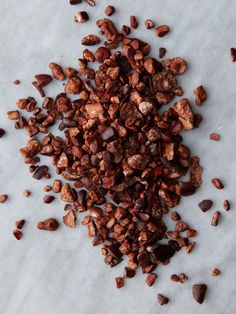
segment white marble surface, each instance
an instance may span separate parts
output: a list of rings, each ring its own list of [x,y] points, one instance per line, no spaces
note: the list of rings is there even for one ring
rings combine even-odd
[[[70,6],[67,0],[0,0],[0,127],[7,129],[7,135],[0,140],[0,193],[9,193],[9,199],[7,203],[0,205],[0,314],[7,314],[151,314],[157,313],[180,314],[236,314],[236,257],[235,240],[236,236],[235,219],[235,186],[236,164],[235,156],[236,128],[235,124],[236,112],[236,64],[231,63],[229,57],[229,48],[236,45],[235,35],[236,25],[235,13],[236,9],[236,2],[232,0],[219,1],[211,0],[167,0],[163,1],[149,0],[125,0],[98,1],[97,7],[91,8],[84,5]],[[126,281],[126,286],[120,290],[115,289],[114,277],[121,274],[124,263],[112,269],[108,268],[104,263],[99,248],[93,248],[86,236],[86,229],[79,224],[75,231],[62,226],[56,233],[41,232],[35,228],[36,222],[49,216],[54,216],[60,219],[63,214],[63,206],[59,200],[49,205],[42,204],[43,186],[50,182],[33,180],[18,153],[18,149],[25,143],[26,137],[24,132],[18,132],[12,128],[12,123],[6,119],[6,111],[14,108],[16,99],[28,95],[39,97],[31,84],[32,78],[35,73],[48,71],[47,64],[51,61],[58,62],[64,65],[75,66],[77,57],[81,54],[80,40],[82,36],[95,31],[95,20],[103,14],[104,6],[114,3],[118,10],[113,19],[121,25],[129,22],[129,14],[135,14],[139,19],[141,27],[134,33],[143,38],[148,37],[153,46],[153,54],[157,54],[159,46],[164,46],[168,49],[167,57],[181,56],[187,59],[190,65],[188,73],[180,78],[187,95],[193,101],[193,89],[200,84],[206,85],[210,99],[200,108],[195,107],[195,111],[202,113],[205,119],[200,129],[188,134],[185,141],[191,146],[193,153],[202,156],[202,163],[204,167],[203,185],[196,195],[184,199],[177,209],[199,232],[197,239],[197,247],[189,257],[183,252],[178,253],[167,267],[160,267],[158,271],[159,278],[153,287],[149,288],[144,284],[145,278],[140,272],[134,279]],[[164,39],[158,39],[153,32],[145,30],[143,23],[146,18],[152,18],[158,23],[168,23],[172,30]],[[197,282],[206,282],[209,288],[205,302],[201,307],[191,297],[191,285]],[[24,228],[24,238],[17,242],[11,234],[15,221],[20,218],[25,218],[27,222]],[[88,9],[91,20],[83,26],[73,23],[73,15],[81,8]],[[169,278],[171,273],[185,272],[191,278],[184,285],[172,283]],[[213,198],[215,207],[204,215],[196,204],[204,198]],[[223,216],[219,228],[210,227],[211,216],[214,210],[220,210]],[[225,183],[225,189],[217,192],[209,182],[211,177],[220,177]],[[162,293],[170,298],[169,305],[161,308],[156,301],[156,293]],[[209,141],[209,134],[212,130],[222,135],[222,141],[218,143]],[[232,203],[232,210],[227,213],[222,210],[222,203],[227,197]],[[222,271],[222,277],[211,277],[211,272],[214,267],[219,267]],[[22,195],[22,189],[30,189],[33,195],[26,200]],[[23,82],[20,86],[13,86],[12,81],[17,78]],[[53,85],[47,90],[49,95],[53,96],[52,89]]]

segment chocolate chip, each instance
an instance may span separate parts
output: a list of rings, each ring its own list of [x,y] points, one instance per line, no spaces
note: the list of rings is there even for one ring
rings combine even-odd
[[[236,48],[230,48],[230,53],[231,61],[234,62],[236,61]]]
[[[204,200],[202,201],[198,204],[198,205],[203,212],[205,212],[209,210],[212,206],[213,202],[210,200]]]
[[[54,196],[50,195],[45,195],[43,199],[43,200],[45,204],[49,204],[56,198]]]
[[[192,287],[192,294],[194,299],[200,304],[202,304],[204,301],[207,289],[207,285],[205,284],[194,284]]]
[[[160,305],[164,305],[168,303],[169,301],[170,300],[166,297],[160,294],[157,295],[157,300]]]

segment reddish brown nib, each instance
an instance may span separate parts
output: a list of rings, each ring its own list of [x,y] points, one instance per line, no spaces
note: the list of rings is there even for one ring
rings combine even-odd
[[[13,230],[12,234],[13,234],[16,239],[19,240],[23,237],[23,233],[19,230]]]
[[[115,279],[116,283],[116,287],[119,289],[123,287],[124,285],[124,279],[122,277],[118,277],[116,278]]]
[[[164,305],[168,303],[169,301],[170,300],[166,297],[160,294],[157,295],[157,300],[160,305]]]
[[[192,294],[194,299],[200,304],[202,304],[204,301],[207,289],[207,285],[203,284],[195,284],[194,286],[193,284],[192,290]]]
[[[236,61],[236,48],[232,48],[231,47],[230,52],[231,61],[234,62]]]
[[[37,228],[41,230],[52,231],[56,231],[54,230],[58,229],[59,224],[58,224],[57,220],[53,218],[50,218],[43,221],[41,221],[37,224]]]
[[[8,195],[6,194],[1,194],[0,197],[0,203],[5,203],[8,198]]]

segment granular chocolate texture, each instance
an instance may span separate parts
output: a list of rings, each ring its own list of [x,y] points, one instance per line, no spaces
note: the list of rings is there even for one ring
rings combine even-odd
[[[128,264],[125,269],[124,278],[133,278],[136,269],[140,266],[145,274],[151,273],[147,280],[150,286],[156,277],[153,272],[159,264],[167,265],[172,256],[184,246],[189,254],[195,245],[188,237],[179,235],[190,227],[182,221],[177,222],[176,231],[168,234],[163,218],[169,209],[178,205],[182,196],[188,196],[194,194],[201,184],[202,168],[197,157],[192,157],[190,150],[183,142],[183,134],[198,127],[201,120],[200,115],[194,115],[191,103],[186,98],[178,99],[172,106],[160,111],[178,95],[183,95],[183,90],[178,84],[178,76],[187,70],[187,62],[179,57],[161,61],[149,56],[151,48],[149,44],[137,38],[129,38],[116,28],[112,21],[106,18],[96,21],[101,33],[106,37],[106,42],[93,53],[86,50],[83,58],[79,59],[79,70],[64,71],[60,65],[50,64],[53,76],[44,75],[36,75],[36,86],[41,89],[54,78],[63,80],[66,72],[68,78],[63,91],[54,98],[46,97],[40,105],[31,97],[17,101],[19,109],[15,115],[17,129],[25,128],[30,138],[26,146],[20,150],[25,162],[29,165],[34,178],[38,180],[44,177],[49,177],[48,167],[44,165],[38,166],[41,155],[50,157],[57,172],[68,182],[63,186],[59,180],[54,181],[53,188],[54,192],[60,193],[61,200],[66,202],[65,209],[68,213],[63,218],[64,223],[69,227],[75,228],[76,217],[74,213],[86,211],[86,215],[81,222],[88,227],[88,236],[93,238],[93,246],[102,244],[102,253],[106,264],[112,267],[120,263],[124,255],[128,255]],[[38,223],[37,227],[42,230],[55,231],[58,227],[58,223],[53,217]],[[100,40],[96,35],[88,35],[82,40],[82,44],[87,45],[99,44]],[[59,130],[63,132],[61,137],[53,135],[48,128],[59,122]],[[156,31],[162,37],[170,29],[164,25]],[[95,71],[89,67],[89,62],[98,61],[98,67]],[[116,282],[118,289],[124,285],[123,278],[117,277]],[[22,114],[22,110],[30,111],[31,117],[27,120]],[[196,235],[195,229],[191,229],[186,233],[192,236]],[[167,303],[163,296],[159,296],[159,302],[163,304]],[[79,96],[74,100],[69,99],[71,94]],[[44,135],[42,141],[36,136],[40,133]],[[180,219],[177,213],[172,217],[176,221]],[[113,52],[119,45],[122,50]],[[84,187],[83,191],[78,191],[78,187]],[[43,200],[48,204],[48,196]],[[189,179],[183,179],[188,173]]]

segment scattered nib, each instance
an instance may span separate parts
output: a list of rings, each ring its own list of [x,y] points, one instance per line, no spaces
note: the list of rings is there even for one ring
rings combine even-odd
[[[43,88],[44,87],[49,84],[52,80],[52,76],[51,76],[47,74],[38,74],[36,75],[35,76],[35,81],[32,83],[39,92],[42,97],[46,96],[45,95]]]
[[[45,195],[43,198],[43,202],[46,204],[50,204],[52,202],[54,202],[52,201],[56,198],[54,196],[50,195]]]
[[[160,305],[164,305],[168,303],[169,301],[170,300],[166,297],[160,294],[157,295],[157,300]]]
[[[230,204],[228,200],[225,200],[223,204],[224,209],[227,211],[231,210],[230,209]]]
[[[179,276],[176,274],[172,274],[170,278],[172,281],[177,282],[179,281]]]
[[[19,85],[20,84],[20,80],[17,79],[13,81],[14,86],[15,85]]]
[[[45,165],[41,165],[43,166],[39,166],[34,173],[32,177],[37,180],[39,180],[46,176],[46,175],[48,172],[48,167]]]
[[[136,272],[135,271],[135,270],[129,267],[125,267],[124,272],[124,278],[133,278],[134,277]]]
[[[50,63],[49,66],[50,70],[51,69],[53,77],[57,80],[62,81],[64,81],[66,78],[65,74],[62,69],[61,66],[55,63]]]
[[[15,229],[15,231],[14,229],[12,233],[16,239],[19,240],[23,237],[23,235],[22,231],[18,230]]]
[[[236,48],[231,48],[230,51],[231,61],[234,62],[236,61]]]
[[[165,55],[167,51],[166,48],[162,47],[160,47],[159,50],[159,58],[163,58]]]
[[[86,46],[90,46],[95,45],[99,43],[100,43],[101,40],[95,35],[88,35],[84,37],[83,37],[81,41],[81,44]]]
[[[48,192],[52,190],[52,187],[50,185],[46,185],[43,189],[44,192]]]
[[[96,3],[95,0],[86,0],[86,3],[91,6],[95,6]]]
[[[196,242],[191,242],[193,243],[188,244],[185,249],[187,254],[190,254],[196,245]]]
[[[131,31],[131,28],[129,26],[125,25],[123,25],[121,29],[121,33],[125,36],[129,35]]]
[[[115,278],[116,286],[118,289],[119,289],[123,287],[124,285],[124,279],[121,277],[117,277]]]
[[[0,138],[4,136],[6,132],[5,131],[4,129],[0,128]]]
[[[171,213],[171,219],[174,221],[179,221],[181,218],[178,212],[175,211]]]
[[[26,220],[22,219],[15,222],[16,229],[17,228],[18,229],[22,229],[25,223],[25,221]]]
[[[131,28],[136,29],[137,29],[139,24],[135,16],[130,16],[130,24]]]
[[[8,195],[6,194],[1,194],[0,197],[0,203],[5,203],[8,198]]]
[[[186,274],[182,273],[180,275],[179,273],[178,280],[180,283],[183,283],[188,280],[188,278]]]
[[[76,218],[75,214],[73,210],[71,210],[64,216],[63,217],[63,221],[66,226],[71,228],[75,228],[76,226]]]
[[[83,1],[81,0],[69,0],[71,5],[76,5],[81,3]]]
[[[194,299],[200,304],[202,304],[204,301],[207,289],[207,285],[205,284],[194,284],[192,287],[192,294]]]
[[[104,13],[108,16],[109,16],[113,15],[115,11],[115,7],[110,5],[108,5],[105,10]]]
[[[218,268],[214,268],[212,272],[212,276],[217,276],[221,275],[221,272]]]
[[[211,181],[211,182],[215,188],[216,187],[218,189],[224,189],[224,185],[223,184],[220,180],[221,179],[215,178],[214,177]]]
[[[203,212],[205,212],[209,210],[212,206],[213,202],[210,200],[206,199],[206,200],[201,201],[198,205]]]
[[[158,276],[154,273],[149,273],[146,278],[146,284],[150,287],[154,284],[157,277]]]
[[[53,192],[55,193],[59,193],[61,190],[62,184],[60,180],[56,179],[55,181],[54,179],[53,186]]]
[[[148,18],[145,22],[145,26],[147,29],[151,29],[155,27],[155,24],[153,20],[149,19]]]
[[[80,23],[84,23],[89,20],[89,17],[87,12],[85,11],[78,11],[75,16],[74,19],[75,22]]]
[[[31,192],[28,190],[24,190],[23,192],[23,196],[27,198],[31,195]]]
[[[58,229],[59,225],[56,219],[52,218],[49,218],[43,221],[41,221],[37,224],[37,228],[41,230],[52,231],[54,231]]]
[[[210,135],[210,139],[214,141],[219,141],[220,139],[220,135],[216,133],[211,133]]]
[[[201,106],[203,103],[204,102],[207,100],[207,94],[203,86],[197,86],[199,87],[195,88],[194,92],[195,96],[195,99],[196,105]]]
[[[8,111],[7,114],[7,118],[10,120],[17,120],[18,119],[20,115],[19,116],[19,111],[17,110],[15,111]]]
[[[213,214],[212,218],[211,223],[212,226],[217,226],[219,222],[221,214],[219,211],[217,211]]]
[[[196,237],[197,235],[197,231],[193,229],[188,229],[186,232],[186,236],[187,238],[192,237]]]
[[[169,28],[168,25],[161,25],[157,27],[156,27],[155,31],[157,36],[159,37],[163,37],[169,32]]]

